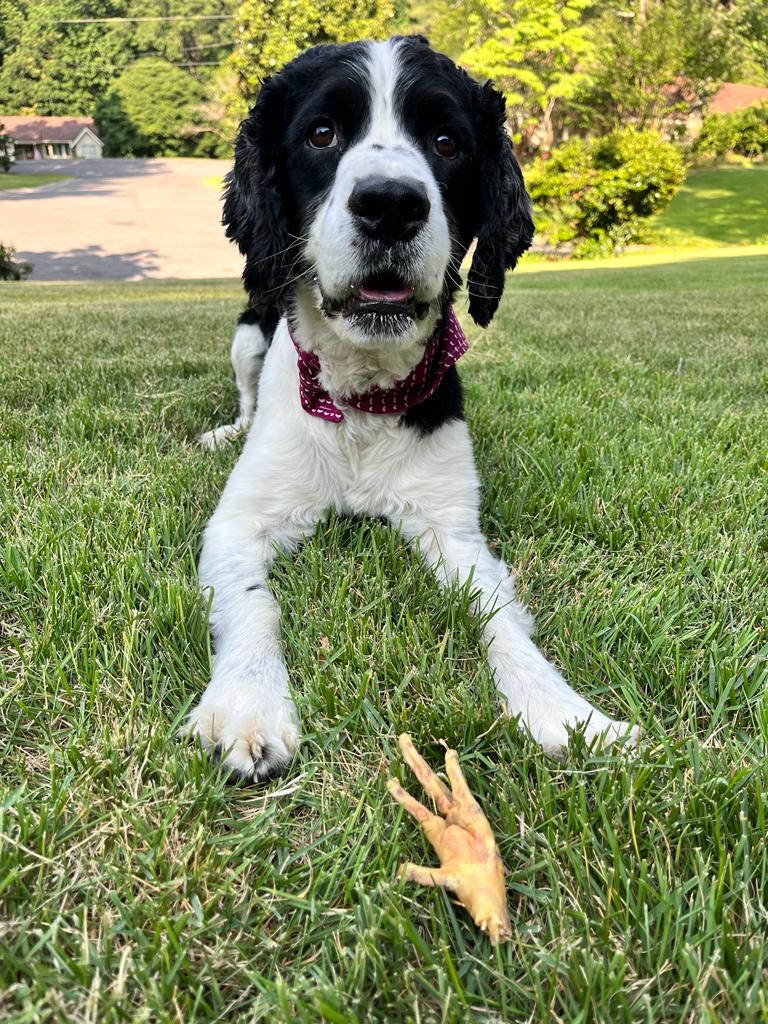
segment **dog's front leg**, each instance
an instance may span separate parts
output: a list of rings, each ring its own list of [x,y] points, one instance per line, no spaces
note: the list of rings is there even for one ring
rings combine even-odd
[[[294,523],[266,527],[245,510],[235,512],[225,498],[206,531],[199,569],[202,586],[212,589],[210,622],[215,648],[212,677],[200,702],[189,717],[185,733],[199,738],[205,748],[218,754],[235,775],[259,781],[281,774],[287,767],[299,743],[299,721],[288,689],[288,676],[279,641],[279,608],[267,585],[267,574],[279,548],[289,549],[313,529],[314,522],[301,528]]]
[[[265,324],[241,322],[236,329],[231,348],[231,360],[239,395],[239,414],[233,423],[220,426],[204,433],[197,440],[202,447],[214,450],[221,445],[234,440],[246,433],[254,416],[257,402],[259,381],[265,357],[269,347],[270,333]]]
[[[488,658],[499,690],[511,715],[519,715],[522,723],[548,753],[559,754],[568,743],[568,730],[582,726],[588,742],[610,743],[630,732],[628,724],[608,718],[575,692],[553,665],[548,662],[531,639],[533,623],[530,614],[516,598],[513,578],[504,563],[492,555],[480,530],[469,523],[448,528],[438,525],[439,519],[409,516],[401,525],[404,533],[414,541],[443,584],[468,584],[473,594],[474,611],[484,617],[483,636],[488,645]]]

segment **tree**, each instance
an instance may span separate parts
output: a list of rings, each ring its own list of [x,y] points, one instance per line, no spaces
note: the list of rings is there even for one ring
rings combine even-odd
[[[10,246],[4,245],[0,242],[0,280],[9,280],[18,281],[29,275],[33,269],[33,265],[25,261],[18,262],[14,259],[15,255],[15,250]]]
[[[739,52],[735,78],[739,80],[752,81],[768,86],[768,4],[763,0],[738,0],[733,11],[734,26],[739,42]]]
[[[457,3],[447,4],[432,1],[416,8],[425,31],[436,47],[448,53],[476,77],[492,80],[506,95],[510,124],[517,141],[524,149],[550,149],[556,140],[559,116],[570,100],[587,81],[583,66],[591,54],[593,45],[587,15],[595,6],[595,0],[480,0],[461,0]]]
[[[72,19],[102,17],[124,13],[125,3],[121,0],[88,1],[84,0],[0,0],[0,48],[0,90],[4,110],[45,115],[91,115],[95,97],[104,93],[126,59],[119,40],[105,32],[103,24],[65,24]]]
[[[393,0],[271,0],[246,0],[239,7],[236,23],[236,47],[228,63],[236,75],[237,92],[228,94],[227,104],[242,114],[255,99],[263,79],[275,72],[309,46],[324,42],[342,43],[359,39],[373,39],[389,37],[396,8]]]
[[[133,0],[125,9],[134,21],[109,25],[108,30],[113,39],[118,41],[124,53],[131,54],[133,58],[156,56],[183,68],[200,81],[207,82],[230,54],[235,44],[235,16],[238,5],[237,0]]]
[[[217,69],[207,84],[206,90],[207,96],[199,110],[201,132],[206,132],[206,141],[209,155],[221,158],[231,158],[239,124],[247,112],[247,105],[240,90],[238,77],[231,65],[227,63]]]
[[[183,67],[199,80],[206,82],[229,55],[234,45],[234,16],[238,0],[74,0],[0,0],[0,92],[4,110],[22,113],[92,115],[94,104],[135,60],[153,55]],[[109,21],[91,19],[131,19]]]
[[[595,45],[585,67],[589,78],[578,99],[583,123],[589,130],[608,131],[629,123],[640,128],[661,129],[676,112],[686,113],[694,106],[701,106],[733,65],[736,45],[733,24],[736,8],[724,6],[717,0],[627,0],[606,9],[594,27]]]
[[[96,120],[104,136],[108,154],[126,156],[170,156],[190,154],[194,149],[193,138],[199,118],[198,109],[206,96],[203,87],[186,72],[160,59],[145,58],[136,61],[121,75],[96,107]]]

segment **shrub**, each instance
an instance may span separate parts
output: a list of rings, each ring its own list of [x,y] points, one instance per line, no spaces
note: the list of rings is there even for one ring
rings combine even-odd
[[[768,101],[728,114],[709,114],[704,119],[701,132],[695,143],[694,149],[697,154],[707,157],[722,156],[728,153],[733,153],[752,158],[758,157],[768,153]]]
[[[145,58],[136,61],[128,67],[96,105],[95,118],[105,139],[105,155],[141,157],[191,155],[195,147],[194,134],[198,108],[204,97],[203,87],[188,73],[163,60],[155,58]]]
[[[15,250],[11,247],[0,244],[0,280],[20,280],[32,271],[32,265],[27,262],[16,262],[13,257],[15,256]]]
[[[539,158],[527,168],[526,179],[534,204],[538,229],[554,244],[574,243],[574,255],[582,256],[614,251],[637,239],[643,220],[660,209],[674,197],[685,177],[685,165],[680,149],[654,132],[625,128],[599,138],[571,140],[553,151],[548,159]]]
[[[9,172],[14,161],[13,154],[13,143],[11,137],[4,132],[4,125],[0,122],[0,169],[6,173]]]

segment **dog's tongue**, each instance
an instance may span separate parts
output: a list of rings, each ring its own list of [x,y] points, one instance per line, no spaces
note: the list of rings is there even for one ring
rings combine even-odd
[[[356,289],[356,293],[359,298],[367,301],[401,303],[406,303],[413,297],[413,288],[406,286],[387,288],[377,288],[372,286],[362,285]]]

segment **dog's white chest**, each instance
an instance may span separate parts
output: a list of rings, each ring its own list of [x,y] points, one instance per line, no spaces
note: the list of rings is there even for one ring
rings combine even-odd
[[[409,446],[411,432],[399,423],[400,415],[380,415],[344,408],[344,421],[339,424],[320,424],[334,433],[330,445],[334,450],[333,457],[327,464],[331,473],[339,508],[345,512],[358,515],[385,515],[391,504],[391,497]]]

